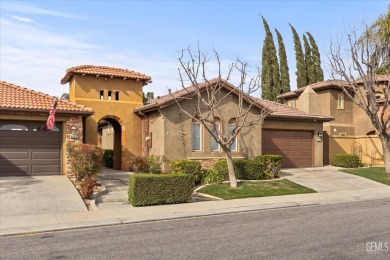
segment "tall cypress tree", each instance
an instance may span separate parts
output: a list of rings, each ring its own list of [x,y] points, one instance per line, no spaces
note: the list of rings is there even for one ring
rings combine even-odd
[[[296,57],[296,64],[297,72],[296,70],[297,80],[297,88],[305,87],[307,85],[306,82],[306,75],[307,75],[305,62],[301,44],[299,37],[294,27],[290,24],[289,24],[291,28],[293,35],[294,42],[294,46]]]
[[[319,52],[318,47],[312,35],[308,32],[307,32],[312,50],[312,60],[315,73],[315,78],[316,78],[315,82],[320,82],[324,80],[324,76],[323,71],[321,67],[320,53]]]
[[[312,53],[311,48],[307,39],[305,35],[303,35],[304,46],[305,52],[305,60],[307,76],[306,79],[306,85],[308,85],[317,82],[316,79],[315,70],[314,65],[312,61]]]
[[[286,93],[287,92],[291,91],[290,86],[289,67],[288,69],[287,57],[285,47],[282,36],[281,36],[280,32],[276,29],[275,28],[276,35],[277,33],[278,47],[280,75],[280,89],[278,94]]]
[[[262,72],[261,76],[262,98],[267,100],[276,101],[278,93],[280,87],[279,70],[279,66],[277,57],[276,50],[273,39],[273,37],[268,24],[264,17],[262,17],[264,27],[266,34],[263,47],[262,54]]]

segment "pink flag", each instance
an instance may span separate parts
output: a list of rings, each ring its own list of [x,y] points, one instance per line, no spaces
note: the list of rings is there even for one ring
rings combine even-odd
[[[45,129],[46,131],[50,131],[54,128],[55,120],[55,112],[57,107],[57,103],[58,99],[56,98],[55,100],[52,108],[50,108],[49,115],[48,119],[47,120]]]

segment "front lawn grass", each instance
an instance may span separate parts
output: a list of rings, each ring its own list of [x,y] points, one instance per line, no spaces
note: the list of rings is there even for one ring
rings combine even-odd
[[[275,196],[284,195],[298,194],[305,193],[312,193],[317,192],[313,190],[300,185],[286,179],[281,180],[277,180],[258,182],[240,182],[238,188],[230,188],[230,183],[214,184],[210,185],[203,188],[198,192],[202,193],[207,194],[227,200],[231,199],[235,199],[255,197]]]
[[[348,173],[363,177],[390,186],[390,175],[386,172],[384,167],[371,167],[367,168],[362,168],[344,169],[341,171]]]

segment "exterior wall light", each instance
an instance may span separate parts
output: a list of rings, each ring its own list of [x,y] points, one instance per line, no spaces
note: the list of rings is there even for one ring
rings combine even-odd
[[[75,126],[72,126],[70,130],[71,130],[71,133],[70,138],[74,140],[78,139],[77,132],[77,130]]]

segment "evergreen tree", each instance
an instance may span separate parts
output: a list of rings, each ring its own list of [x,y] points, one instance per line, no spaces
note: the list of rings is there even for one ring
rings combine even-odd
[[[299,37],[294,27],[290,24],[289,24],[291,28],[293,35],[294,42],[294,46],[296,57],[296,64],[297,72],[296,70],[297,80],[297,88],[305,87],[307,84],[306,79],[306,75],[307,75],[305,62],[301,44]]]
[[[278,47],[279,60],[280,70],[280,89],[278,94],[286,93],[291,91],[290,86],[289,67],[288,69],[287,57],[285,47],[282,36],[281,36],[280,32],[276,29],[275,28],[276,35],[277,33]]]
[[[308,85],[317,82],[316,79],[315,70],[314,65],[312,61],[312,50],[307,39],[305,35],[303,35],[304,47],[305,52],[305,56],[306,72],[307,72],[306,77],[306,85]]]
[[[261,80],[262,94],[262,98],[267,100],[276,101],[277,99],[278,92],[280,88],[279,66],[277,57],[276,50],[273,39],[273,37],[268,24],[264,17],[262,17],[263,21],[264,27],[266,34],[262,51],[262,65]]]
[[[307,31],[307,35],[308,35],[311,47],[312,57],[312,61],[314,69],[315,75],[315,82],[320,82],[324,80],[324,76],[323,71],[321,67],[321,62],[320,55],[317,44],[316,43],[313,36],[308,32]]]

